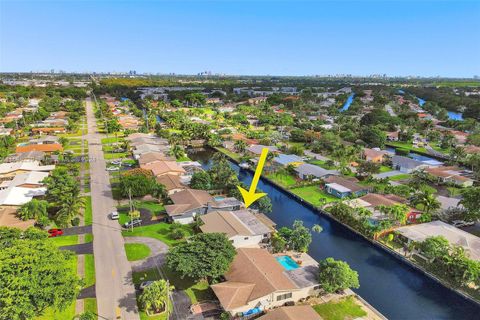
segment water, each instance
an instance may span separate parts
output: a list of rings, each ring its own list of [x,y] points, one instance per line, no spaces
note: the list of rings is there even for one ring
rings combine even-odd
[[[463,118],[463,114],[458,112],[456,112],[448,111],[448,116],[450,120],[462,121],[464,120]]]
[[[425,104],[426,101],[418,97],[417,98],[420,108],[421,107]]]
[[[291,226],[295,220],[302,220],[305,226],[310,228],[317,224],[322,226],[324,232],[312,234],[313,241],[309,248],[308,253],[317,260],[329,257],[346,261],[359,273],[361,287],[355,291],[387,317],[391,319],[407,320],[440,319],[477,319],[480,312],[480,307],[431,280],[415,269],[393,257],[384,251],[378,248],[340,224],[310,209],[266,181],[260,180],[259,188],[268,193],[272,201],[273,212],[267,215],[276,223],[278,228],[285,226]],[[204,151],[190,154],[191,159],[201,162],[205,169],[210,166],[209,160],[212,155],[212,151]],[[236,164],[231,165],[239,174],[239,179],[249,186],[253,176],[249,171],[241,170]]]
[[[297,269],[299,266],[291,257],[287,256],[278,256],[274,258],[282,265],[282,266],[286,271]]]
[[[351,93],[348,97],[347,100],[343,106],[340,110],[342,112],[343,112],[347,110],[348,110],[354,99],[355,93]]]

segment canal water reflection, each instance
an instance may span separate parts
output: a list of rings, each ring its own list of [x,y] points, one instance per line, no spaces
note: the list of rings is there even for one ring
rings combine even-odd
[[[302,220],[307,227],[311,227],[315,224],[321,225],[324,231],[319,234],[313,233],[313,241],[309,248],[309,254],[317,260],[329,257],[346,261],[359,273],[361,287],[355,291],[387,317],[391,319],[479,319],[480,307],[438,284],[411,267],[388,254],[333,220],[317,213],[266,181],[261,180],[258,187],[268,194],[272,200],[273,212],[267,215],[280,227],[293,225],[294,220]],[[213,151],[208,150],[188,154],[191,159],[201,162],[204,168],[208,168]],[[237,165],[232,163],[232,167],[238,172],[241,181],[249,185],[253,176],[249,171],[241,170]]]

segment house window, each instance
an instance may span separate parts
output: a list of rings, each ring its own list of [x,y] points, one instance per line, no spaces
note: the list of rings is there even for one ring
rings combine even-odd
[[[292,293],[284,293],[286,294],[278,295],[277,297],[277,301],[279,301],[291,298],[292,297]]]

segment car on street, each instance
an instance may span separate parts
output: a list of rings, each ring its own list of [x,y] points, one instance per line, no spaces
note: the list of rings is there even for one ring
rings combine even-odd
[[[141,219],[133,219],[133,220],[126,222],[124,225],[125,228],[129,228],[139,226],[141,225],[142,221]]]
[[[118,167],[109,167],[105,169],[108,171],[117,171],[121,169]]]
[[[119,213],[116,211],[114,211],[110,213],[110,216],[111,220],[118,220],[119,218]]]
[[[63,235],[63,231],[62,229],[54,228],[53,229],[49,229],[48,231],[49,237],[55,237]]]
[[[472,221],[468,222],[467,222],[463,220],[454,220],[453,222],[452,220],[452,225],[458,228],[470,226],[472,226],[476,223]]]

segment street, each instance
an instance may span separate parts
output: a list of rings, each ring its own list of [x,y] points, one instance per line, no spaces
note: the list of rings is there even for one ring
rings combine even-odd
[[[93,218],[93,242],[96,276],[96,293],[99,319],[123,319],[134,320],[139,318],[134,286],[132,280],[132,272],[130,264],[127,260],[124,248],[124,240],[121,234],[121,229],[117,221],[109,219],[108,214],[115,209],[115,204],[113,199],[109,177],[103,155],[101,141],[104,135],[97,133],[96,122],[91,99],[87,98],[86,103],[88,131],[87,139],[89,148],[91,187]]]

